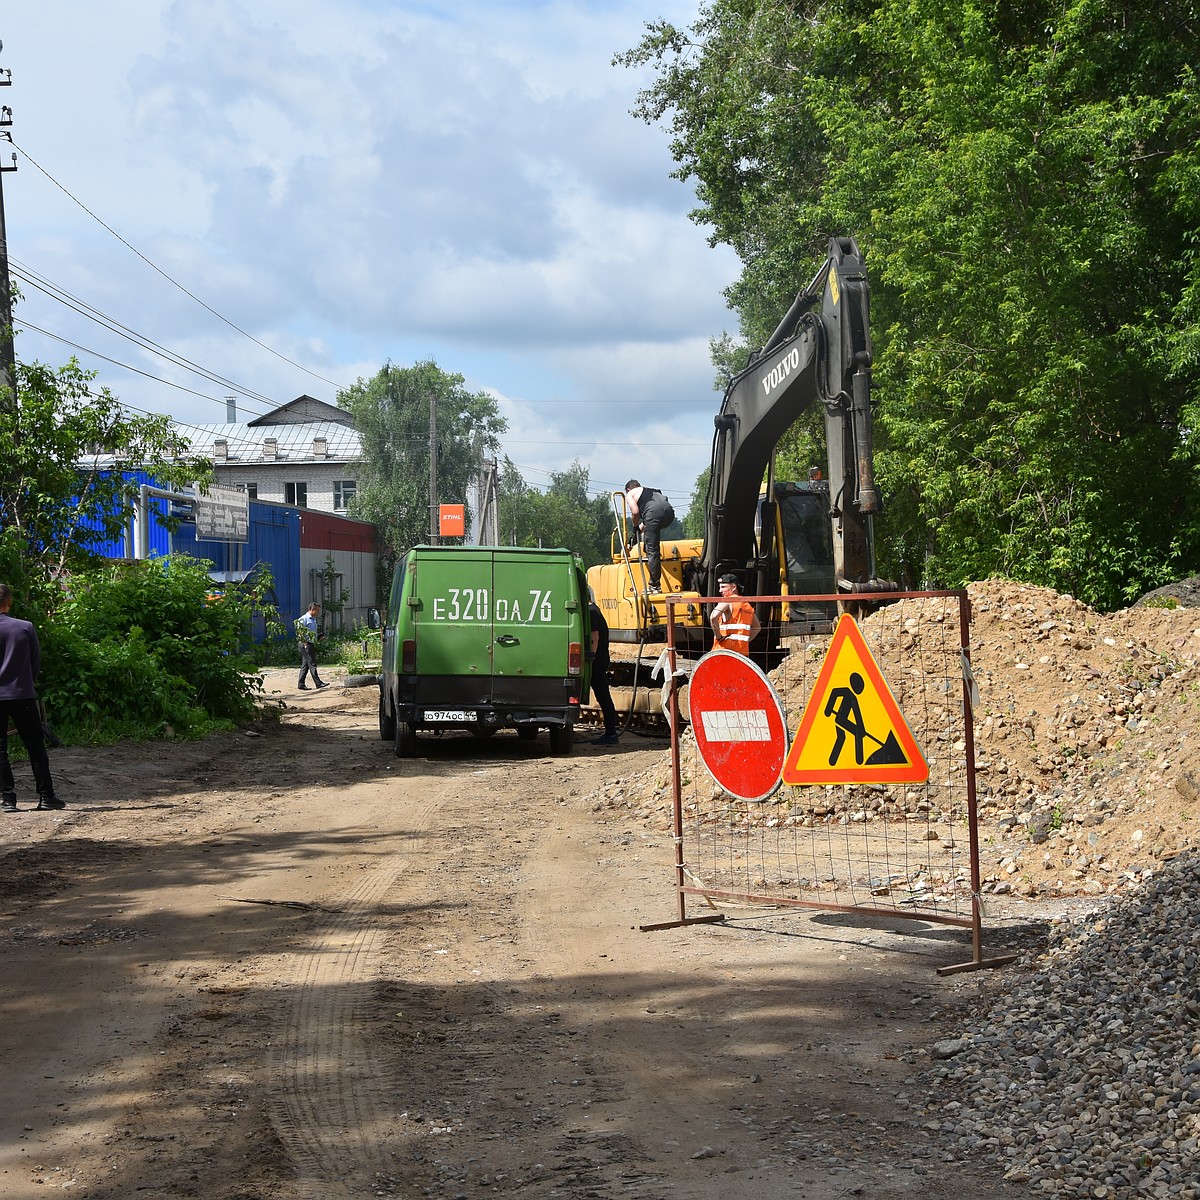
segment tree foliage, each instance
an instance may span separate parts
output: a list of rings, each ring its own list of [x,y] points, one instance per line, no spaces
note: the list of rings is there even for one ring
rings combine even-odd
[[[686,538],[701,539],[705,536],[710,498],[709,491],[712,472],[711,465],[703,469],[697,477],[693,490],[691,503],[686,513],[681,516],[682,536]]]
[[[657,80],[640,98],[643,118],[670,121],[679,176],[696,181],[699,220],[740,255],[744,270],[728,294],[746,341],[760,345],[834,234],[855,236],[868,254],[876,376],[878,472],[886,503],[878,555],[887,572],[922,583],[954,585],[993,573],[1013,575],[1111,608],[1200,566],[1200,392],[1200,94],[1195,76],[1200,16],[1194,0],[1139,6],[1113,0],[962,0],[713,0],[689,31],[659,21],[622,61],[657,65]]]
[[[188,445],[165,416],[131,414],[108,389],[92,390],[95,373],[86,371],[73,359],[57,370],[39,363],[17,364],[17,399],[7,389],[0,403],[0,577],[13,586],[15,594],[27,600],[53,577],[96,564],[95,546],[118,537],[128,523],[139,485],[121,473],[136,468],[147,471],[166,488],[210,480],[211,462],[188,454]]]
[[[193,735],[254,715],[263,683],[246,652],[252,612],[263,607],[272,582],[268,574],[258,572],[252,585],[213,596],[206,563],[181,554],[164,558],[114,564],[72,578],[54,612],[46,615],[38,631],[43,653],[42,695],[57,731],[78,740],[112,740],[119,736]]]
[[[43,653],[39,689],[57,733],[69,740],[112,740],[120,736],[193,735],[254,715],[262,681],[243,653],[253,611],[262,608],[271,580],[260,572],[256,584],[211,603],[207,564],[182,556],[115,565],[99,556],[98,543],[115,539],[126,527],[140,485],[122,472],[146,471],[162,486],[176,488],[211,478],[211,462],[187,454],[188,446],[165,417],[131,415],[107,389],[92,390],[93,375],[73,360],[60,368],[18,363],[16,394],[5,388],[0,404],[0,577],[14,588],[13,614],[36,624]]]
[[[375,523],[381,534],[384,553],[391,560],[429,539],[431,514],[430,479],[430,405],[435,405],[438,502],[468,504],[468,494],[484,458],[492,456],[499,450],[499,436],[507,427],[493,396],[484,391],[468,392],[463,375],[445,373],[431,360],[404,369],[388,363],[369,381],[361,380],[338,396],[339,405],[352,414],[362,442],[363,462],[351,511],[354,516]]]
[[[499,538],[505,545],[566,547],[580,554],[586,566],[610,560],[612,531],[614,527],[613,511],[607,495],[589,496],[589,471],[576,460],[565,471],[553,473],[545,492],[531,487],[507,456],[503,463],[498,490]]]

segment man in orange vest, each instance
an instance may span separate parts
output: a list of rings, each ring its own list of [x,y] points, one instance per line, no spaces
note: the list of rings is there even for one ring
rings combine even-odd
[[[719,577],[717,583],[723,602],[714,606],[710,615],[710,622],[714,632],[714,647],[733,651],[748,657],[750,644],[762,627],[752,604],[741,598],[738,582],[734,574],[726,574]]]

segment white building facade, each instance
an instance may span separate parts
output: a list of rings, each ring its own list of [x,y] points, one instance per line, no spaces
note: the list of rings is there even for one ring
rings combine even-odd
[[[184,429],[193,452],[213,460],[217,484],[249,493],[249,497],[345,516],[357,488],[358,466],[361,460],[361,442],[348,412],[305,394],[269,413],[245,423],[233,421]]]

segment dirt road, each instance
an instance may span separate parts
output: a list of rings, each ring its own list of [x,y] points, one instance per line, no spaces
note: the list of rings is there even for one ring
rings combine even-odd
[[[377,735],[374,691],[335,687],[306,697],[290,691],[291,672],[267,674],[287,708],[282,720],[202,742],[58,751],[53,760],[66,812],[22,811],[0,825],[0,957],[3,973],[0,1195],[22,1199],[60,1190],[91,1200],[134,1197],[470,1197],[662,1198],[1021,1197],[1031,1194],[950,1157],[926,1133],[916,1074],[982,986],[975,976],[938,977],[936,967],[970,957],[965,933],[916,923],[863,925],[856,917],[734,911],[724,924],[641,933],[639,926],[673,918],[672,845],[661,828],[592,798],[598,785],[661,760],[666,743],[627,737],[616,751],[581,744],[568,759],[507,735],[422,740],[417,759],[398,761]],[[1030,943],[1041,931],[1036,921],[1004,929],[989,949]]]

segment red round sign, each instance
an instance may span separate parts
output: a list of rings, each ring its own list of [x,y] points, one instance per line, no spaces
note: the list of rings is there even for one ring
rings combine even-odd
[[[688,706],[699,753],[714,780],[734,796],[754,801],[767,799],[777,789],[789,746],[782,705],[770,681],[757,665],[740,654],[716,648],[700,659],[691,675],[688,690]]]

